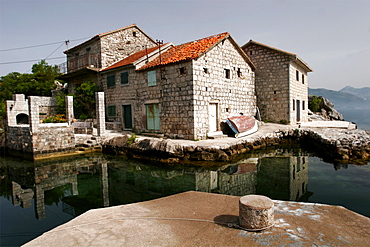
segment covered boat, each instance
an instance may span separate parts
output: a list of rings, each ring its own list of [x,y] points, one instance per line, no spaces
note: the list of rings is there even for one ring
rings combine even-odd
[[[242,115],[241,116],[237,116],[228,118],[226,122],[235,134],[235,137],[241,137],[249,135],[258,131],[258,122],[255,118]]]

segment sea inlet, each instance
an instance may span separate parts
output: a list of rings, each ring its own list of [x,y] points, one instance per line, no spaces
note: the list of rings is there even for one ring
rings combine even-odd
[[[245,154],[230,162],[221,163],[191,162],[184,164],[164,164],[147,161],[140,161],[124,157],[95,154],[82,155],[65,158],[32,162],[12,157],[0,157],[0,184],[1,231],[0,246],[16,246],[24,244],[45,232],[74,218],[90,209],[133,203],[154,199],[186,191],[198,191],[239,196],[258,194],[267,196],[272,199],[307,202],[315,202],[333,205],[340,205],[370,218],[370,164],[360,165],[341,163],[334,164],[325,162],[315,154],[300,148],[288,146],[278,146],[271,149]]]

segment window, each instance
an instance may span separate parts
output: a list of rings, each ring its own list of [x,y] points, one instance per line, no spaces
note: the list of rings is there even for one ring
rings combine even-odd
[[[180,69],[179,67],[179,71],[180,75],[184,75],[185,73],[185,67],[181,67]]]
[[[137,32],[134,31],[133,33],[132,31],[133,37],[137,37]]]
[[[237,74],[239,78],[242,76],[242,73],[240,68],[237,68]]]
[[[129,80],[128,82],[128,72],[126,71],[127,72],[122,72],[121,75],[121,84],[128,84]]]
[[[293,112],[295,109],[295,100],[293,98]]]
[[[230,69],[224,69],[225,77],[225,78],[230,79]]]
[[[108,75],[107,78],[107,85],[108,87],[112,87],[115,86],[115,76],[113,73],[112,75]]]
[[[304,78],[304,74],[302,74],[302,84],[306,83],[305,82]]]
[[[148,82],[148,86],[155,86],[156,84],[156,71],[154,70],[150,71],[147,72]]]
[[[305,101],[302,101],[302,110],[305,110]]]
[[[159,108],[159,104],[155,103],[156,104],[149,104],[145,105],[146,109],[147,125],[147,129],[150,130],[160,130],[160,125]]]
[[[253,51],[250,51],[250,55],[253,55]]]
[[[296,80],[299,81],[299,72],[300,71],[296,70]]]
[[[116,106],[115,105],[112,105],[108,106],[108,116],[116,116]]]
[[[208,74],[208,68],[203,68],[204,73],[207,74]]]

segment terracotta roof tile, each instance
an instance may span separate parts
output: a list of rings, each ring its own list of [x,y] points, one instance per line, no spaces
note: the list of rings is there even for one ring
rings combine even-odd
[[[220,34],[197,40],[176,46],[163,53],[160,57],[158,57],[149,63],[140,68],[139,70],[142,70],[161,65],[165,65],[182,61],[186,61],[194,59],[198,57],[202,54],[207,51],[216,44],[230,34],[226,32]]]
[[[134,62],[158,49],[158,45],[154,47],[148,48],[137,52],[133,54],[128,57],[121,60],[106,68],[101,71],[104,71],[120,67],[128,65],[135,63]],[[161,47],[163,46],[165,45],[161,45]]]

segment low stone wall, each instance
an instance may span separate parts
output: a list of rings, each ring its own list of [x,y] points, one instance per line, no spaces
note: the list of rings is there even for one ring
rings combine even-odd
[[[32,144],[29,125],[24,125],[26,126],[8,126],[6,134],[6,143],[5,145],[8,150],[13,150],[22,152],[27,153],[32,153]]]
[[[323,151],[323,157],[334,160],[340,160],[353,161],[361,159],[365,161],[370,159],[370,135],[362,130],[322,129],[318,128],[312,129],[301,129],[285,128],[262,134],[257,133],[242,139],[229,138],[217,140],[193,141],[164,139],[140,137],[130,141],[130,135],[114,137],[103,142],[103,152],[114,154],[124,154],[132,157],[171,162],[184,161],[190,160],[197,161],[228,161],[240,154],[248,152],[252,150],[263,149],[267,147],[277,145],[285,141],[296,141],[317,151]]]
[[[35,157],[45,156],[46,155],[56,153],[67,153],[75,151],[75,141],[74,130],[72,126],[65,123],[66,124],[40,124],[38,129],[38,133],[33,133],[32,139],[33,143],[33,152]]]

